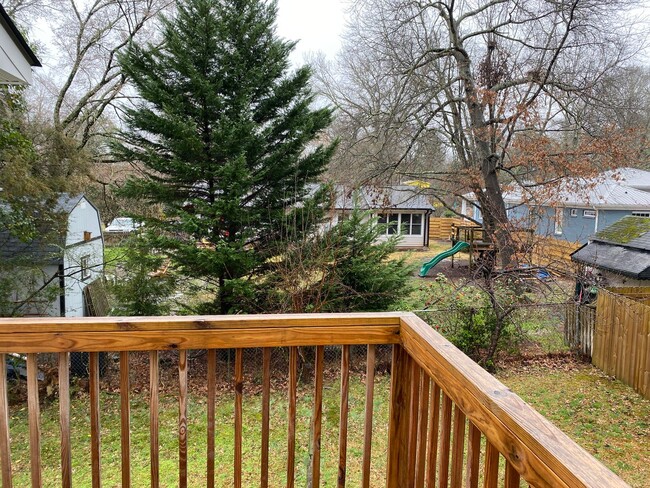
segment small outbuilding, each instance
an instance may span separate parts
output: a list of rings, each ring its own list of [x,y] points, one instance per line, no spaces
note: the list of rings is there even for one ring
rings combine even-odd
[[[571,260],[595,268],[606,286],[648,286],[650,282],[650,217],[626,216],[591,237],[589,242],[571,254]]]
[[[64,224],[65,232],[53,239],[35,239],[28,241],[22,241],[5,230],[0,230],[0,258],[5,264],[0,271],[5,276],[0,276],[5,284],[11,286],[11,295],[8,300],[14,304],[15,313],[24,316],[63,316],[68,317],[94,315],[88,287],[103,274],[104,260],[104,245],[99,210],[83,195],[72,196],[64,194],[59,196],[53,210],[65,220]]]
[[[434,207],[420,188],[408,185],[398,185],[385,187],[365,186],[358,188],[350,188],[339,186],[335,187],[336,195],[334,214],[331,222],[335,224],[356,206],[360,209],[370,211],[377,216],[379,223],[386,226],[384,239],[394,235],[401,236],[397,248],[403,249],[428,247],[429,241],[429,223]]]

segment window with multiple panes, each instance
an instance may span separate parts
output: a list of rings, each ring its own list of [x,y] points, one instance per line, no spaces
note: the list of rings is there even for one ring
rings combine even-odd
[[[84,280],[88,279],[91,275],[90,264],[90,256],[86,255],[86,256],[81,257],[80,261],[81,273],[81,279]]]
[[[646,217],[650,217],[650,211],[635,211],[631,213],[633,216]]]
[[[399,234],[404,235],[423,235],[423,215],[418,213],[393,213],[391,214],[378,214],[378,220],[379,224],[386,225],[386,234],[391,235],[395,235]]]

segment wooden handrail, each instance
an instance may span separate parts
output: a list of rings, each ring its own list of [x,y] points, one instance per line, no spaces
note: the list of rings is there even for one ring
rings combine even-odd
[[[404,314],[402,318],[401,335],[403,347],[465,414],[470,421],[483,432],[487,439],[521,475],[527,482],[537,487],[623,487],[628,485],[512,392],[495,378],[480,367],[418,317],[412,314]]]
[[[362,485],[369,486],[374,362],[374,344],[395,344],[393,355],[388,457],[386,476],[388,488],[404,486],[437,486],[457,485],[464,476],[467,486],[476,486],[479,478],[479,462],[483,462],[483,478],[487,486],[497,486],[500,455],[505,458],[505,486],[518,486],[519,476],[535,487],[617,487],[628,486],[574,442],[415,315],[404,313],[368,313],[360,314],[326,314],[229,316],[60,319],[0,319],[0,359],[4,364],[4,353],[28,353],[30,408],[33,477],[40,473],[38,451],[38,390],[35,354],[40,353],[60,353],[60,368],[66,369],[69,351],[119,352],[123,368],[120,384],[128,390],[128,351],[150,351],[150,398],[151,474],[154,485],[159,479],[158,444],[158,350],[208,349],[208,431],[214,434],[215,348],[236,348],[236,424],[235,482],[241,483],[242,348],[264,347],[264,370],[268,374],[271,347],[290,347],[288,392],[287,485],[293,485],[294,467],[298,346],[343,346],[342,356],[341,414],[347,416],[349,360],[349,345],[369,345],[364,437]],[[186,477],[185,427],[187,420],[187,357],[182,351],[179,362],[180,403],[179,428],[179,470],[181,487]],[[96,418],[92,428],[93,478],[99,480],[99,407],[98,354],[91,354],[91,413]],[[323,348],[317,350],[312,454],[319,457]],[[0,459],[4,478],[10,473],[7,422],[6,388],[0,387]],[[261,474],[262,486],[268,486],[268,412],[270,377],[264,377],[263,431]],[[339,432],[338,486],[344,486],[346,477],[346,428]],[[121,424],[123,450],[128,460],[130,443],[128,418]],[[208,444],[207,478],[214,479],[214,445]],[[68,442],[62,435],[62,453],[64,477],[67,469]],[[311,461],[312,480],[319,481],[319,459]],[[484,462],[480,460],[481,435],[486,438],[487,451]],[[121,391],[123,408],[128,413],[129,393]],[[66,425],[69,405],[63,402],[62,425]],[[129,465],[126,461],[122,477],[129,481]],[[66,384],[66,374],[59,377]]]

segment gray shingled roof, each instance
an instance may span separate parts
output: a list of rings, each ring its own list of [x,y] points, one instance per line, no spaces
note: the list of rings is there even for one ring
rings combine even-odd
[[[650,218],[646,217],[632,216],[626,216],[592,236],[590,240],[617,245],[622,245],[629,248],[634,248],[650,252]]]
[[[639,279],[650,279],[650,252],[607,243],[595,242],[590,242],[570,255],[573,261],[608,270],[627,276]]]
[[[358,205],[361,209],[406,210],[434,210],[433,206],[421,189],[407,185],[401,185],[389,187],[375,187],[367,186],[356,189],[337,185],[335,189],[336,193],[335,209],[352,209],[354,206],[354,201],[355,195],[358,199]]]
[[[62,250],[65,244],[65,236],[60,236],[59,242],[44,242],[38,239],[25,242],[13,236],[6,230],[0,230],[0,259],[24,260],[29,262],[48,263],[55,263],[62,258]],[[69,214],[84,196],[83,194],[73,196],[66,194],[61,194],[54,205],[54,211],[57,213]]]
[[[650,279],[650,218],[633,216],[627,216],[595,234],[589,243],[572,253],[571,259],[577,262],[616,272],[621,274],[639,279]]]

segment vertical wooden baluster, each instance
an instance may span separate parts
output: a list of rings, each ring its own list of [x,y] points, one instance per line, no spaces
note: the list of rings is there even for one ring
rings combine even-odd
[[[311,431],[312,429],[312,447],[311,445],[312,454],[311,473],[312,487],[316,488],[320,486],[321,441],[322,419],[323,380],[324,366],[324,346],[317,346],[316,351],[314,379],[314,399]]]
[[[150,461],[151,483],[152,488],[159,488],[159,351],[150,351],[150,443]]]
[[[442,397],[441,422],[440,434],[439,451],[438,484],[438,488],[447,488],[448,486],[450,451],[451,420],[452,412],[452,400],[443,392]]]
[[[414,486],[415,482],[416,458],[418,429],[419,393],[421,370],[420,366],[415,361],[411,361],[412,368],[411,377],[409,415],[409,424],[408,479],[408,486]]]
[[[505,481],[504,488],[519,488],[520,484],[520,475],[519,473],[510,462],[506,462]]]
[[[484,476],[484,488],[496,488],[498,484],[499,458],[499,452],[495,446],[488,441],[487,442],[485,457]]]
[[[62,486],[65,488],[71,487],[72,483],[71,477],[72,473],[71,454],[70,425],[70,393],[69,370],[69,353],[58,353],[58,360],[59,405],[60,429],[61,438],[60,443],[61,468],[62,478]]]
[[[341,365],[340,410],[339,437],[339,460],[337,484],[337,488],[344,488],[346,482],[347,460],[347,436],[348,424],[349,402],[349,376],[350,346],[348,345],[342,346]]]
[[[262,401],[262,411],[261,464],[261,488],[268,488],[269,484],[269,450],[270,416],[271,358],[271,348],[263,348],[263,378]]]
[[[179,488],[187,488],[187,430],[188,386],[187,350],[179,350],[179,357],[178,365],[179,377],[179,415],[178,428],[179,450]]]
[[[408,486],[408,460],[410,413],[410,393],[412,368],[411,364],[412,360],[402,346],[395,344],[393,350],[391,381],[391,397],[389,419],[389,432],[387,474],[387,488],[398,488]]]
[[[463,464],[466,416],[456,404],[454,408],[453,433],[453,446],[452,459],[451,482],[451,487],[461,486],[462,484]]]
[[[12,488],[11,464],[10,445],[9,416],[7,386],[7,379],[6,356],[3,352],[0,355],[0,461],[2,472],[2,484],[3,488]]]
[[[416,488],[420,488],[424,487],[426,458],[427,436],[428,420],[428,408],[430,384],[430,379],[423,370],[421,376],[419,414],[418,441],[417,454],[416,477],[415,484]]]
[[[436,476],[438,439],[440,418],[440,395],[441,391],[439,385],[434,382],[430,395],[430,399],[431,419],[427,442],[427,468],[426,487],[433,488],[435,485]]]
[[[207,444],[207,487],[215,487],[215,408],[216,386],[216,376],[217,358],[215,349],[210,349],[207,353]]]
[[[295,436],[297,381],[297,370],[298,352],[297,347],[293,346],[289,348],[289,359],[288,410],[288,437],[287,460],[287,488],[293,488],[295,480]]]
[[[480,446],[481,440],[481,431],[470,421],[469,426],[467,463],[466,472],[466,484],[467,488],[478,488],[479,470]]]
[[[235,440],[234,473],[234,484],[235,488],[241,488],[242,480],[242,444],[243,422],[242,416],[243,404],[243,350],[238,348],[235,352],[235,414]]]
[[[33,353],[27,354],[27,375],[28,397],[28,408],[30,441],[30,457],[31,477],[32,487],[38,487],[42,486],[41,473],[40,444],[40,413],[38,389],[38,376],[37,355]]]
[[[120,353],[120,401],[121,423],[121,449],[122,479],[122,486],[127,488],[131,486],[130,453],[130,449],[131,445],[130,440],[130,375],[129,352],[125,351]]]
[[[362,488],[369,488],[370,484],[372,441],[373,414],[374,394],[375,367],[376,359],[376,346],[373,344],[367,347],[366,387],[365,404],[364,439],[362,473]]]
[[[90,404],[91,449],[92,483],[92,488],[99,488],[101,485],[101,458],[100,447],[101,443],[100,438],[100,411],[99,394],[100,390],[99,377],[99,352],[91,352],[89,355]]]

